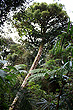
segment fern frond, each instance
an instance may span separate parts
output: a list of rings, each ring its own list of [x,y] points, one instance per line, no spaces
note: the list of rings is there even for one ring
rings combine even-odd
[[[30,82],[38,81],[39,79],[43,79],[43,77],[44,77],[46,73],[38,73],[40,74],[35,74],[30,76],[27,81]]]
[[[53,71],[47,70],[47,69],[42,69],[42,72],[41,73],[36,73],[37,72],[41,71],[41,69],[35,69],[35,70],[32,70],[34,73],[36,73],[36,74],[34,74],[29,77],[28,80],[27,80],[28,82],[34,82],[34,81],[38,81],[39,79],[43,79],[45,75],[48,74],[48,76],[54,76],[55,73],[59,70],[53,70]],[[36,70],[36,72],[35,71]],[[44,70],[44,71],[43,71]]]
[[[48,69],[44,69],[42,68],[40,69],[34,69],[29,72],[34,73],[44,72],[48,71]]]
[[[37,80],[43,79],[46,75],[47,74],[49,78],[50,76],[50,78],[55,76],[56,75],[60,75],[58,74],[59,72],[61,76],[61,73],[64,74],[65,70],[64,68],[58,68],[60,69],[49,71],[51,70],[45,69],[35,69],[30,72],[34,73],[36,74],[31,75],[28,79],[27,81],[30,82],[39,81]]]

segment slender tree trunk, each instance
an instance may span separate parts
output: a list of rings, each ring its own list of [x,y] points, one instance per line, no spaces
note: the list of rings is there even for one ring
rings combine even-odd
[[[37,66],[40,59],[42,53],[43,47],[44,44],[42,43],[39,48],[39,50],[37,56],[36,56],[34,61],[29,71],[29,72],[25,78],[23,82],[19,91],[18,93],[17,91],[16,97],[15,97],[13,102],[12,103],[9,109],[10,110],[14,110],[17,100],[18,101],[20,94],[21,90],[23,90],[27,83],[27,81],[28,77],[32,75],[34,73],[31,73],[31,70],[35,69]]]

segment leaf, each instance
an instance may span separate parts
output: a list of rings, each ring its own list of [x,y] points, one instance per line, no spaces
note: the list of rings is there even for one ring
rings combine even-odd
[[[2,69],[3,71],[8,72],[10,71],[7,69]]]
[[[10,81],[12,80],[12,77],[8,75],[7,77],[6,75],[6,79]]]
[[[47,73],[38,73],[40,74],[35,74],[31,75],[28,79],[29,82],[36,81],[37,81],[41,78],[42,79],[45,75]]]
[[[66,62],[63,66],[62,68],[66,68],[64,67],[70,62]]]
[[[70,17],[69,19],[67,31],[67,33],[69,33],[70,25]]]
[[[8,62],[7,60],[0,60],[0,62],[4,64]]]
[[[60,89],[56,89],[57,93],[59,90]]]
[[[13,69],[17,71],[17,69],[15,67],[11,66],[6,66],[10,69]]]
[[[46,69],[42,69],[44,68],[40,69],[35,69],[30,71],[31,73],[35,73],[44,72],[48,70]]]
[[[8,74],[6,72],[0,69],[0,76],[2,77],[4,77]]]
[[[18,70],[24,70],[24,68],[28,65],[22,64],[17,65],[13,66]]]
[[[73,27],[72,25],[70,32],[71,36],[73,33]]]
[[[46,72],[45,77],[46,80],[49,76]]]

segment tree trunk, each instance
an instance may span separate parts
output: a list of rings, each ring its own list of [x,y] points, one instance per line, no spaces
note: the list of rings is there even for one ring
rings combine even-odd
[[[26,86],[28,77],[32,75],[34,73],[31,73],[31,70],[35,69],[37,66],[40,59],[42,53],[43,47],[44,44],[42,43],[39,48],[39,50],[37,56],[36,56],[34,61],[29,71],[29,72],[25,78],[23,82],[19,91],[18,93],[17,91],[16,98],[15,96],[14,100],[11,105],[9,109],[10,110],[14,110],[17,100],[18,101],[20,94],[20,93],[24,88]]]

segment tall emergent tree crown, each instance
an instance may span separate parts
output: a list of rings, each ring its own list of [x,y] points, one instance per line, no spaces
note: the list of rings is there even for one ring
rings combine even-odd
[[[47,3],[43,2],[41,3],[33,3],[33,5],[32,5],[22,12],[19,12],[16,16],[15,14],[14,18],[16,22],[15,21],[15,26],[16,26],[20,36],[26,35],[26,36],[30,41],[32,43],[36,43],[37,45],[38,39],[38,38],[42,39],[38,41],[42,41],[43,39],[44,43],[46,43],[52,41],[56,36],[60,34],[65,30],[67,29],[68,21],[68,16],[66,12],[66,11],[63,10],[63,5],[61,4],[53,3],[55,4],[50,4],[48,5]]]

